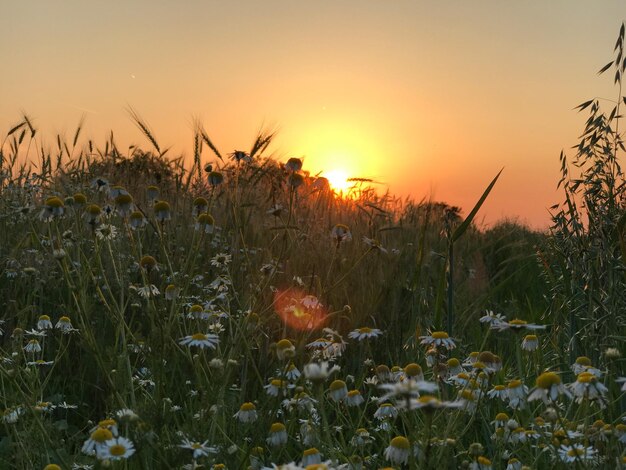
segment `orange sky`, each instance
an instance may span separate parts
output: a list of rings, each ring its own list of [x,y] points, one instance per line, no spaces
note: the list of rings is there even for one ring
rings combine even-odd
[[[86,116],[86,134],[98,142],[113,128],[119,143],[148,145],[130,121],[124,107],[131,105],[148,121],[162,146],[173,146],[173,152],[191,154],[193,117],[200,117],[212,139],[223,152],[248,148],[261,125],[280,129],[273,147],[278,157],[305,156],[305,169],[315,172],[343,169],[353,176],[374,178],[394,194],[421,199],[429,196],[469,210],[500,167],[506,169],[481,213],[487,224],[508,215],[540,228],[548,225],[547,207],[561,199],[556,190],[559,151],[575,145],[585,119],[571,108],[595,96],[617,99],[609,76],[597,77],[596,71],[612,58],[612,48],[626,11],[623,0],[595,2],[576,0],[507,2],[495,1],[344,0],[308,2],[291,0],[231,1],[190,0],[178,2],[161,0],[103,1],[22,0],[4,3],[0,13],[0,133],[4,134],[20,117],[22,109],[32,116],[50,144],[58,131],[71,136],[82,114]]]

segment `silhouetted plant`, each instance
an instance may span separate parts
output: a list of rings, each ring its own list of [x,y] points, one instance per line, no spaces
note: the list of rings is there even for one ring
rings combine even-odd
[[[623,340],[618,333],[625,331],[626,287],[624,251],[624,176],[618,160],[624,151],[624,145],[619,128],[622,120],[621,109],[626,100],[622,95],[623,74],[626,69],[626,58],[624,54],[624,24],[622,24],[614,50],[615,58],[600,70],[599,75],[614,69],[614,83],[618,89],[618,97],[607,114],[602,108],[598,97],[580,104],[576,109],[589,112],[580,141],[574,148],[577,152],[571,162],[578,174],[570,174],[570,162],[563,151],[560,156],[562,174],[557,186],[563,190],[564,201],[552,207],[551,263],[546,275],[552,286],[553,310],[560,334],[568,334],[570,359],[575,358],[583,346],[593,345],[597,355],[605,347]]]

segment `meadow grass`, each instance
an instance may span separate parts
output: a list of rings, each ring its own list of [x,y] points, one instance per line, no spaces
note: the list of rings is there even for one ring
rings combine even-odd
[[[195,127],[193,165],[187,169],[182,158],[170,159],[142,117],[131,109],[131,115],[153,149],[120,151],[112,133],[102,147],[81,139],[81,123],[70,142],[58,136],[55,148],[44,148],[28,115],[8,131],[0,149],[0,305],[2,309],[0,345],[0,467],[21,469],[120,468],[346,468],[618,468],[624,465],[626,438],[624,376],[624,227],[623,178],[616,155],[624,149],[618,131],[620,98],[615,110],[605,116],[596,101],[581,105],[592,112],[575,160],[581,175],[570,176],[566,157],[562,155],[564,203],[553,207],[553,227],[544,234],[509,220],[481,230],[457,208],[431,201],[411,202],[376,192],[365,179],[356,179],[349,198],[336,195],[324,179],[310,176],[299,158],[280,164],[267,153],[274,133],[260,133],[249,150],[221,154],[200,124]],[[613,62],[621,96],[623,28]]]

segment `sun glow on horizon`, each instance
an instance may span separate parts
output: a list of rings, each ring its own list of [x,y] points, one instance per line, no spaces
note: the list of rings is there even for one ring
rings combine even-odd
[[[349,177],[346,171],[342,169],[334,169],[332,170],[323,172],[321,176],[325,177],[328,181],[331,189],[337,193],[342,193],[347,194],[354,183],[348,181]]]

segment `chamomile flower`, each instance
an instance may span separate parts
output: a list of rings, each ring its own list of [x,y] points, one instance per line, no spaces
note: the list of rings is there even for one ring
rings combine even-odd
[[[276,422],[271,425],[268,437],[267,436],[266,441],[270,446],[277,447],[281,446],[287,443],[288,437],[285,425],[279,422]]]
[[[122,408],[124,409],[117,410],[115,413],[118,419],[125,420],[134,421],[139,419],[139,417],[132,409],[126,408]]]
[[[284,395],[287,393],[288,385],[286,381],[279,379],[272,379],[269,384],[264,386],[268,395],[276,397],[280,394]]]
[[[492,389],[487,392],[487,396],[491,399],[497,398],[498,399],[504,402],[508,401],[508,397],[507,388],[503,385],[499,384],[493,386]]]
[[[390,442],[389,446],[385,449],[384,454],[385,458],[393,464],[407,464],[410,456],[410,450],[411,448],[409,440],[403,436],[395,436]]]
[[[89,438],[84,443],[81,450],[84,454],[91,455],[99,454],[102,447],[104,447],[106,442],[114,438],[113,432],[106,427],[96,427],[91,433]]]
[[[530,335],[526,335],[523,340],[521,346],[523,350],[530,351],[534,351],[538,348],[539,344],[538,338],[536,335],[532,334]]]
[[[355,407],[361,405],[365,400],[359,390],[353,389],[355,390],[350,390],[345,398],[345,402],[348,407]]]
[[[333,401],[337,402],[341,401],[347,397],[348,393],[346,383],[342,380],[334,380],[330,385],[328,390],[329,396]]]
[[[439,389],[436,383],[419,380],[407,379],[400,382],[380,384],[378,388],[387,392],[383,396],[379,398],[379,402],[384,402],[392,398],[401,401],[411,398],[416,398],[420,396],[420,391],[429,393],[433,393]]]
[[[119,194],[114,198],[114,202],[116,211],[121,217],[125,218],[129,216],[134,210],[133,198],[127,193],[123,194]]]
[[[71,333],[69,332],[75,331],[68,316],[61,316],[55,325],[55,328],[63,332],[64,333]]]
[[[331,237],[335,242],[337,247],[343,242],[348,242],[352,240],[352,235],[349,228],[343,224],[336,224],[333,228],[331,232]]]
[[[30,366],[34,366],[38,367],[47,366],[54,364],[54,361],[45,361],[41,359],[33,361],[31,361],[27,362],[27,365]]]
[[[526,405],[526,402],[528,394],[528,387],[521,382],[521,380],[515,379],[508,382],[507,387],[507,391],[508,405],[513,409],[524,409]]]
[[[363,428],[357,428],[354,435],[351,439],[350,444],[354,447],[363,447],[367,445],[373,443],[374,439],[370,434],[367,429]]]
[[[293,358],[295,355],[295,347],[291,341],[287,339],[282,339],[276,343],[276,354],[279,360],[282,361]]]
[[[496,313],[488,309],[485,313],[479,320],[482,323],[486,323],[489,325],[506,322],[506,318],[502,314]]]
[[[312,381],[323,381],[331,375],[332,373],[340,370],[340,367],[335,365],[331,367],[329,362],[323,361],[324,362],[315,363],[315,362],[306,364],[303,369],[304,377]]]
[[[146,194],[147,198],[150,203],[154,203],[159,196],[160,192],[159,188],[157,186],[151,185],[146,188]]]
[[[475,461],[474,461],[469,465],[470,470],[492,470],[492,461],[487,458],[483,456],[478,456]]]
[[[514,319],[507,322],[503,322],[491,323],[491,329],[495,329],[499,331],[510,329],[515,331],[530,330],[538,330],[545,329],[547,325],[540,325],[528,323],[527,321],[519,319]]]
[[[97,238],[102,241],[110,241],[114,240],[117,236],[117,229],[114,225],[110,224],[102,224],[98,226],[95,232]]]
[[[63,216],[65,212],[65,206],[63,201],[59,197],[53,196],[46,199],[44,206],[39,216],[41,220],[47,222],[55,218],[59,218]]]
[[[400,401],[396,402],[399,409],[415,410],[417,409],[425,412],[432,412],[437,409],[450,408],[460,408],[464,405],[458,401],[443,401],[432,395],[423,395],[418,398],[412,398],[404,402]]]
[[[257,420],[258,416],[254,403],[246,402],[241,405],[239,411],[235,413],[234,417],[238,419],[242,423],[249,423],[253,422]]]
[[[581,444],[574,444],[572,445],[561,445],[558,451],[559,458],[564,462],[569,463],[573,463],[578,462],[584,465],[593,462],[597,459],[597,450],[590,446],[588,447]]]
[[[300,376],[301,376],[301,372],[299,370],[295,365],[293,362],[290,362],[286,369],[284,373],[286,379],[292,381],[297,381]]]
[[[427,336],[420,336],[421,342],[419,343],[429,346],[442,347],[448,350],[455,349],[456,345],[453,340],[449,336],[447,332],[443,331],[436,331]]]
[[[156,201],[153,206],[155,219],[161,223],[171,220],[171,211],[170,204],[165,201]]]
[[[103,446],[98,447],[97,452],[97,457],[102,460],[122,460],[127,459],[135,453],[134,445],[132,441],[122,436],[105,441]]]
[[[185,437],[179,445],[180,448],[192,450],[193,454],[193,458],[197,459],[201,457],[205,457],[218,452],[218,449],[215,447],[208,446],[208,441],[206,440],[201,443],[198,441],[193,441]]]
[[[322,456],[318,449],[314,447],[303,450],[303,455],[301,465],[304,467],[309,468],[308,466],[320,464],[322,461]]]
[[[42,330],[52,329],[53,325],[49,316],[47,315],[41,315],[38,320],[37,325],[37,329]]]
[[[597,404],[603,408],[606,402],[606,394],[608,391],[607,387],[602,384],[595,375],[589,372],[581,372],[577,377],[576,382],[568,385],[569,390],[570,390],[575,398],[575,401],[580,404],[586,399]]]
[[[583,372],[589,372],[596,376],[597,378],[601,378],[602,372],[598,369],[593,366],[591,361],[588,357],[584,356],[579,356],[576,360],[574,364],[572,364],[572,370],[574,374],[578,375]]]
[[[563,394],[569,397],[571,396],[570,392],[566,389],[562,383],[560,376],[553,372],[545,372],[538,376],[536,380],[536,386],[527,398],[528,401],[532,401],[540,399],[548,405],[551,401],[555,401],[559,396]]]
[[[133,211],[130,215],[128,222],[131,229],[135,230],[143,228],[147,224],[147,220],[144,215],[141,211]]]
[[[41,352],[42,350],[41,346],[38,340],[36,339],[32,339],[28,341],[28,342],[24,348],[23,348],[26,352],[35,354]]]
[[[376,328],[362,327],[354,330],[347,334],[350,339],[355,339],[359,341],[364,341],[362,340],[376,338],[382,334],[382,330]]]
[[[208,234],[212,234],[215,229],[215,220],[211,215],[206,213],[202,213],[197,217],[195,225],[195,230]]]
[[[224,253],[218,253],[218,254],[211,258],[210,263],[212,266],[219,268],[226,268],[231,263],[232,257],[230,254]]]
[[[184,337],[179,340],[179,344],[184,346],[193,347],[199,347],[202,349],[207,348],[211,349],[215,349],[219,343],[219,338],[217,335],[209,333],[197,333]]]
[[[463,372],[463,368],[461,366],[460,361],[456,358],[451,358],[449,359],[448,359],[446,364],[448,368],[448,372],[449,376],[456,375],[462,372]]]
[[[192,204],[192,214],[195,218],[196,217],[200,214],[208,211],[209,204],[206,198],[202,197],[198,197],[196,198],[195,198]]]
[[[136,289],[138,295],[143,298],[146,299],[151,297],[155,297],[160,295],[160,290],[153,284],[149,284],[144,286],[143,286]]]
[[[374,418],[378,420],[384,420],[391,419],[395,418],[398,414],[398,409],[390,403],[381,403],[378,408],[374,414]]]

